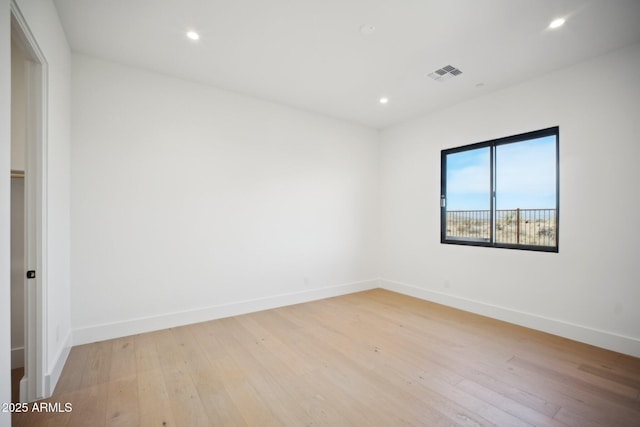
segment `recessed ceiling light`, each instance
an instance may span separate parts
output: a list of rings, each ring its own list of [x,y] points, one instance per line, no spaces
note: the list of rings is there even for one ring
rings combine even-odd
[[[386,97],[382,97],[379,99],[379,103],[382,104],[387,104],[389,101],[390,100]]]
[[[194,40],[194,41],[199,40],[200,36],[197,32],[193,31],[188,31],[186,34],[186,35],[189,39]]]
[[[549,26],[550,29],[556,29],[562,26],[563,26],[566,21],[564,18],[557,18],[550,23]]]

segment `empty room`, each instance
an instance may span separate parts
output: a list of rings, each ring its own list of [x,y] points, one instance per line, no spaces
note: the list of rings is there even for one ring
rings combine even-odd
[[[640,2],[636,0],[298,0],[0,0],[0,426],[397,426],[640,426]]]

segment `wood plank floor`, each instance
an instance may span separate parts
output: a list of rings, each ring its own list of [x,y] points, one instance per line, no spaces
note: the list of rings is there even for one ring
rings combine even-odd
[[[11,378],[12,402],[15,403],[19,402],[20,397],[19,396],[19,384],[21,380],[24,376],[24,368],[17,368],[11,370]]]
[[[53,397],[46,402],[72,403],[72,413],[14,414],[14,426],[345,426],[450,425],[469,426],[640,426],[640,363],[639,359],[379,289],[339,297],[134,336],[73,347]]]

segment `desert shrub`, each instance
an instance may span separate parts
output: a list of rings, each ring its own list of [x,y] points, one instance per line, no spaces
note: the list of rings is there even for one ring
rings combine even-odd
[[[553,237],[555,234],[554,229],[551,227],[542,226],[538,231],[538,233],[537,233],[539,237]]]
[[[515,214],[514,212],[510,212],[506,214],[505,214],[503,218],[503,220],[506,225],[510,225],[514,223],[515,221]]]

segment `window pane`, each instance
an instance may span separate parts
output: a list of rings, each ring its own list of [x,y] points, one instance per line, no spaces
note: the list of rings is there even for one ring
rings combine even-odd
[[[490,157],[490,147],[476,149],[454,153],[446,154],[446,239],[490,241],[490,208],[491,204]]]
[[[519,142],[497,145],[495,149],[496,209],[495,243],[543,246],[556,246],[556,164],[556,135]]]

